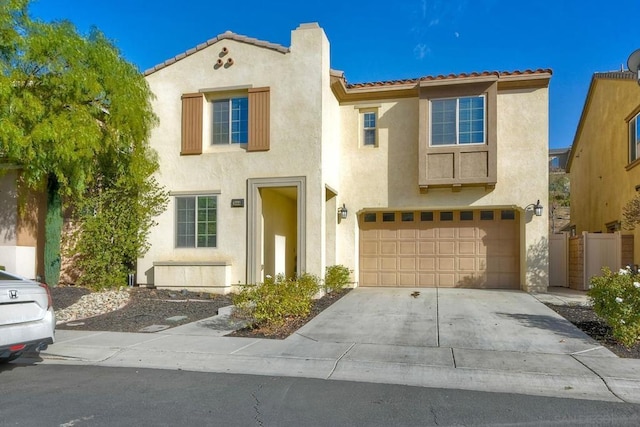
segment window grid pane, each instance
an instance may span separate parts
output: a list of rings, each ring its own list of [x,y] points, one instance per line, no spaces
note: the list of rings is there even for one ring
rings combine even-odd
[[[372,112],[367,112],[369,113],[364,113],[363,118],[364,140],[364,145],[376,145],[376,114]]]
[[[432,145],[441,145],[456,144],[456,99],[447,99],[445,100],[436,100],[432,101],[432,124],[431,128],[432,140]]]
[[[176,247],[216,247],[217,241],[217,196],[195,196],[191,197],[176,197]]]
[[[213,140],[214,144],[227,144],[229,141],[229,101],[225,99],[226,100],[215,100],[213,103],[213,136],[214,136]]]
[[[231,143],[247,143],[248,139],[248,98],[236,98],[231,100]]]
[[[640,126],[638,126],[638,119],[639,115],[632,119],[629,123],[629,135],[630,143],[629,152],[630,162],[632,162],[639,158],[640,152]]]
[[[477,143],[485,143],[485,101],[483,96],[476,96],[474,97],[468,97],[449,99],[440,99],[431,101],[431,146]]]
[[[459,144],[472,143],[484,143],[484,97],[468,97],[459,99]]]
[[[195,199],[192,197],[180,197],[176,199],[177,212],[176,243],[176,247],[195,247],[195,225],[194,221],[195,217]]]
[[[204,197],[198,197],[198,216],[197,220],[198,226],[198,234],[197,247],[215,247],[216,243],[216,196],[206,196]]]
[[[242,97],[240,98],[222,99],[213,101],[213,144],[248,143],[248,98]]]

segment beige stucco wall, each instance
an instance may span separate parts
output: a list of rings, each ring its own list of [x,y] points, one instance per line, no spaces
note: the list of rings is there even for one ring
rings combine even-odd
[[[640,87],[635,80],[605,79],[597,79],[592,87],[582,120],[582,126],[576,136],[570,169],[571,183],[571,223],[579,234],[584,231],[593,232],[606,232],[606,224],[622,220],[622,210],[625,204],[637,194],[635,187],[640,184],[640,164],[635,164],[627,169],[629,162],[629,132],[627,119],[640,105]],[[623,229],[623,233],[634,233],[634,263],[640,263],[640,229],[632,232]]]
[[[425,194],[420,192],[418,182],[418,98],[387,100],[377,102],[348,104],[340,106],[342,129],[341,162],[343,166],[340,178],[339,193],[353,214],[338,226],[338,241],[343,242],[338,255],[342,263],[355,270],[354,277],[358,278],[358,230],[356,213],[364,209],[437,209],[470,207],[510,207],[522,209],[538,200],[544,203],[547,199],[548,178],[547,173],[548,151],[548,88],[499,91],[497,99],[498,117],[498,180],[494,190],[488,190],[483,187],[463,187],[458,193],[448,189],[431,189]],[[521,211],[521,288],[527,290],[542,290],[548,286],[548,224],[547,216],[537,217]],[[360,139],[360,110],[369,107],[378,108],[378,147],[362,146]]]
[[[16,181],[18,176],[16,170],[3,170],[0,175],[0,266],[4,266],[7,271],[29,278],[37,278],[37,250],[38,198],[34,195],[29,197],[24,201],[28,204],[24,208],[24,217],[19,216],[18,200],[19,196]]]
[[[232,284],[246,283],[246,208],[230,208],[230,200],[240,198],[247,200],[247,178],[306,176],[307,182],[306,236],[307,248],[307,270],[319,274],[322,267],[322,258],[317,248],[322,248],[322,229],[318,225],[324,222],[324,185],[321,178],[321,161],[323,102],[323,82],[328,79],[328,42],[322,30],[318,26],[308,25],[293,31],[290,52],[284,53],[252,44],[228,39],[215,43],[147,76],[147,80],[156,96],[153,107],[160,120],[159,126],[153,131],[150,144],[159,154],[160,169],[158,181],[173,193],[207,192],[218,195],[218,248],[175,249],[175,205],[172,197],[166,211],[160,216],[150,238],[151,250],[138,261],[138,282],[142,284],[153,283],[152,266],[154,261],[223,261],[231,263],[230,275]],[[271,147],[269,151],[249,153],[237,146],[210,146],[211,136],[205,133],[204,154],[194,156],[180,156],[181,139],[181,94],[209,90],[238,87],[270,87],[271,117]],[[229,49],[228,57],[233,58],[234,66],[213,68],[223,46]],[[212,118],[207,115],[205,123]]]

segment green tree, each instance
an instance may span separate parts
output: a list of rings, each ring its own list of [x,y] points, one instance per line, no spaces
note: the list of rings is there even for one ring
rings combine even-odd
[[[564,173],[555,173],[549,175],[549,206],[566,207],[570,205],[570,183],[569,176]]]
[[[631,230],[635,229],[635,226],[640,223],[640,195],[636,195],[631,199],[627,203],[623,208],[623,221],[622,225],[624,229]]]
[[[151,177],[157,166],[157,160],[147,143],[150,131],[157,121],[151,107],[152,94],[145,79],[135,66],[123,59],[117,48],[98,29],[92,29],[88,35],[79,34],[75,27],[68,21],[48,23],[33,19],[28,14],[29,0],[0,0],[0,152],[4,161],[20,166],[20,183],[28,189],[48,191],[48,201],[62,200],[63,208],[73,208],[80,225],[88,224],[97,217],[112,218],[123,205],[96,202],[102,197],[112,198],[115,191],[126,189],[125,196],[130,206],[136,206],[143,200],[158,203],[145,209],[128,209],[118,213],[128,225],[127,229],[138,246],[136,251],[127,250],[126,260],[144,251],[145,247],[134,232],[135,226],[149,225],[151,217],[164,208],[162,191]],[[79,242],[91,238],[95,231],[89,227],[78,235],[77,248],[89,248]],[[59,247],[60,233],[47,233],[48,239],[58,240],[45,243],[46,248]],[[116,238],[109,250],[123,251]],[[55,285],[58,279],[53,272],[45,281]],[[45,261],[45,265],[55,265],[54,252]],[[48,218],[47,224],[56,223],[55,218]],[[85,260],[93,254],[83,253]],[[153,195],[145,199],[149,190]]]

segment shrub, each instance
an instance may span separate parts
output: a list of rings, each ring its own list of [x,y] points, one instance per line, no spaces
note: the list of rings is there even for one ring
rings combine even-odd
[[[615,338],[628,347],[634,345],[640,338],[640,275],[633,273],[630,268],[622,269],[615,273],[605,267],[602,275],[591,278],[591,289],[587,292],[594,305],[594,311],[608,323]]]
[[[117,288],[127,284],[127,274],[133,271],[137,258],[143,255],[149,248],[148,237],[151,229],[156,223],[154,218],[163,212],[168,202],[168,193],[151,177],[142,183],[130,182],[124,179],[117,182],[112,187],[95,194],[88,195],[77,207],[76,213],[78,226],[71,240],[68,256],[76,256],[75,267],[82,272],[78,278],[78,284],[96,290]]]
[[[327,266],[325,270],[324,287],[326,293],[330,293],[342,290],[344,287],[350,283],[350,275],[352,271],[346,267],[342,265],[333,265],[331,266]]]
[[[285,323],[287,318],[305,317],[309,315],[313,298],[319,289],[319,277],[306,273],[296,279],[289,279],[280,274],[274,279],[267,275],[265,282],[255,285],[250,285],[243,288],[240,293],[233,296],[234,305],[244,314],[253,318],[257,324],[272,327],[278,327]]]

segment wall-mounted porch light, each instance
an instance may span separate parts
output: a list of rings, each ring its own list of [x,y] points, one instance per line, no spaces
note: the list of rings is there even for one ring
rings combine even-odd
[[[535,215],[536,216],[542,216],[543,208],[544,207],[540,204],[540,200],[538,200],[535,204],[531,204],[525,207],[525,211],[526,210],[531,207],[532,208]]]
[[[338,208],[337,212],[340,219],[344,219],[343,220],[347,218],[348,211],[344,203],[343,202],[343,206]]]

